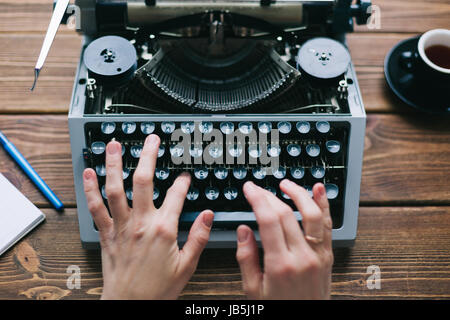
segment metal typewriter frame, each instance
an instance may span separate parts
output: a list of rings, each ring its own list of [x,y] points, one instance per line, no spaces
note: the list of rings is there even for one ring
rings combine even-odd
[[[83,187],[82,173],[85,168],[85,162],[83,158],[82,149],[87,148],[84,128],[86,123],[113,121],[119,122],[130,121],[136,122],[149,121],[162,121],[166,120],[175,121],[256,121],[263,120],[280,121],[284,120],[299,121],[337,121],[348,122],[350,126],[349,141],[347,151],[348,167],[344,198],[344,212],[343,223],[341,228],[332,230],[333,246],[351,246],[356,238],[361,176],[364,146],[364,141],[366,121],[366,116],[354,68],[352,64],[348,70],[346,76],[354,81],[348,85],[349,114],[263,114],[185,115],[170,114],[164,115],[147,114],[131,115],[95,115],[85,114],[85,98],[86,83],[79,80],[87,78],[88,72],[83,62],[83,53],[88,44],[94,39],[90,35],[84,35],[83,44],[75,80],[68,118],[77,206],[80,229],[80,234],[83,247],[90,249],[99,249],[99,237],[88,209]],[[212,248],[230,248],[236,246],[236,231],[213,230],[207,247]],[[188,231],[179,231],[179,238],[180,246],[187,240]],[[258,232],[254,232],[259,245],[260,241]],[[221,212],[215,212],[217,217]]]

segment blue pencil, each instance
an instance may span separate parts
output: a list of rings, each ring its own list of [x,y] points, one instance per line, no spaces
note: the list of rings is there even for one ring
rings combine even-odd
[[[64,208],[63,204],[57,197],[44,181],[37,173],[23,156],[12,143],[8,140],[4,134],[0,130],[0,143],[8,153],[22,169],[26,174],[44,195],[58,211],[62,211]]]

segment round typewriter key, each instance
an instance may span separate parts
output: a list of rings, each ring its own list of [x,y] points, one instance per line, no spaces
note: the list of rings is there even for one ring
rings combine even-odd
[[[153,194],[153,200],[157,200],[160,194],[160,192],[158,188],[154,187]]]
[[[142,122],[140,128],[142,133],[148,135],[153,133],[155,129],[155,124],[152,122]]]
[[[194,201],[198,199],[199,195],[199,191],[198,189],[194,187],[190,187],[186,196],[187,200],[192,201]]]
[[[311,174],[314,178],[318,179],[322,179],[325,175],[325,169],[322,167],[315,166],[311,168]]]
[[[97,165],[96,168],[96,172],[98,176],[102,176],[102,177],[106,176],[106,168],[104,164],[100,164],[102,165]]]
[[[298,157],[300,155],[301,151],[301,147],[297,144],[291,144],[287,146],[287,151],[290,156],[294,157]]]
[[[339,193],[339,189],[337,185],[333,184],[325,184],[325,186],[327,197],[330,200],[336,199]]]
[[[183,155],[184,151],[184,147],[180,145],[172,145],[174,146],[170,146],[170,153],[172,156],[173,157],[181,157]]]
[[[155,173],[156,176],[158,180],[166,180],[169,176],[170,172],[168,168],[156,168]]]
[[[276,196],[277,194],[276,189],[272,187],[268,186],[270,187],[265,187],[266,191],[267,190]]]
[[[122,145],[122,150],[121,154],[123,157],[126,151],[126,149],[124,145]]]
[[[229,134],[233,133],[234,129],[234,124],[230,122],[224,122],[220,124],[220,130],[225,134]]]
[[[306,150],[307,154],[311,157],[317,157],[320,153],[320,146],[316,144],[309,144],[308,146],[307,144]]]
[[[161,123],[161,128],[162,132],[166,133],[167,134],[172,134],[175,129],[175,123],[173,122],[168,122],[166,121]]]
[[[240,180],[244,179],[247,175],[247,170],[243,167],[236,167],[234,168],[233,169],[233,175],[236,179]]]
[[[224,195],[226,199],[231,201],[236,199],[238,195],[238,190],[236,188],[232,187],[228,187],[224,189]]]
[[[158,151],[158,158],[160,158],[164,155],[165,151],[165,150],[164,146],[160,145]]]
[[[261,133],[266,134],[270,133],[272,126],[271,122],[267,122],[266,121],[262,122],[259,122],[258,124],[258,128]]]
[[[290,170],[291,176],[295,179],[302,179],[304,176],[305,171],[304,170],[302,167],[292,167]]]
[[[181,128],[182,132],[186,134],[190,134],[194,132],[195,127],[194,122],[182,122],[181,124]]]
[[[205,195],[207,199],[212,200],[216,200],[219,196],[219,190],[217,188],[213,187],[207,187],[205,190]]]
[[[239,127],[240,132],[244,134],[249,134],[252,130],[253,128],[252,123],[248,122],[241,122],[238,127]]]
[[[123,171],[123,180],[125,180],[129,177],[130,173],[130,169],[126,168],[124,168]]]
[[[306,191],[307,191],[311,198],[312,196],[313,198],[313,191],[311,186],[306,186],[304,187]]]
[[[284,192],[280,191],[281,194],[284,199],[290,200],[290,197],[286,194]]]
[[[213,126],[212,122],[201,122],[199,125],[199,130],[202,134],[206,134],[212,132],[213,128]]]
[[[212,158],[216,159],[222,156],[223,152],[222,147],[220,147],[216,145],[211,145],[209,148],[209,154]]]
[[[133,158],[140,158],[141,153],[143,148],[142,146],[132,146],[130,150],[130,153]]]
[[[107,199],[106,190],[105,192],[105,187],[104,184],[101,188],[101,193],[103,198],[106,199]]]
[[[133,193],[131,189],[127,189],[125,193],[126,193],[126,196],[128,200],[132,201],[133,199]]]
[[[328,133],[330,130],[330,123],[326,121],[320,121],[316,123],[316,129],[321,133]]]
[[[243,149],[241,145],[235,144],[233,145],[231,145],[228,147],[228,151],[231,156],[237,158],[241,156]]]
[[[291,132],[292,126],[290,122],[279,122],[277,126],[279,131],[283,134],[287,134]]]
[[[226,168],[222,167],[219,167],[214,169],[214,175],[215,175],[217,179],[222,180],[226,179],[228,175],[228,172]]]
[[[250,157],[255,158],[255,159],[260,157],[262,153],[261,148],[260,149],[259,145],[251,145],[250,147],[249,145],[248,152]]]
[[[206,179],[208,176],[208,169],[206,167],[202,167],[200,168],[196,168],[194,171],[194,175],[197,179],[202,180]]]
[[[190,155],[194,158],[198,158],[202,156],[203,152],[203,150],[202,148],[198,146],[192,145],[189,151]]]
[[[297,131],[303,134],[305,134],[309,133],[310,129],[310,123],[305,121],[301,121],[296,124]]]
[[[278,157],[280,155],[281,151],[281,149],[279,145],[277,145],[271,144],[270,146],[269,144],[267,151],[269,156],[272,157]]]
[[[133,134],[135,132],[136,128],[136,123],[132,122],[124,122],[122,125],[122,131],[126,134]]]
[[[106,144],[105,143],[100,141],[101,142],[93,142],[91,146],[91,152],[97,155],[103,154],[106,148]]]
[[[105,122],[101,124],[101,129],[102,133],[107,134],[107,135],[111,134],[115,131],[116,125],[114,122]]]
[[[327,150],[331,153],[337,153],[339,152],[341,147],[339,142],[334,140],[331,140],[326,142],[326,146]]]
[[[261,167],[257,167],[252,169],[253,176],[257,179],[260,180],[264,179],[266,176],[266,168]]]
[[[281,179],[285,178],[286,174],[286,168],[282,167],[280,167],[273,170],[273,176],[276,178],[281,180]]]

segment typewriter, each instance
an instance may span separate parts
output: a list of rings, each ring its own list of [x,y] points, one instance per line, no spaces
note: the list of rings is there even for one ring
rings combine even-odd
[[[69,115],[69,127],[81,241],[85,248],[98,248],[98,232],[88,210],[83,190],[82,171],[89,166],[97,172],[100,189],[106,204],[105,183],[105,146],[114,139],[122,144],[124,188],[131,207],[133,198],[132,181],[146,135],[156,134],[162,139],[158,156],[153,197],[156,207],[161,204],[170,185],[181,172],[190,172],[193,182],[186,198],[179,226],[179,243],[185,243],[191,225],[198,214],[207,207],[216,213],[208,247],[216,248],[234,247],[236,242],[235,230],[239,224],[246,224],[255,229],[259,241],[255,217],[242,192],[243,183],[249,180],[270,191],[293,208],[300,225],[301,216],[289,198],[279,190],[279,182],[285,177],[310,190],[316,182],[325,184],[333,221],[333,245],[350,247],[356,236],[365,125],[366,117],[351,57],[345,43],[345,34],[353,30],[354,18],[358,24],[366,23],[370,15],[370,1],[330,0],[286,1],[112,1],[76,0],[84,40],[74,86]]]

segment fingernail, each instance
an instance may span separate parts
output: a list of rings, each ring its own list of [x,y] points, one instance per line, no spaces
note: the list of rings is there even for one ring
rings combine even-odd
[[[116,142],[112,142],[107,145],[107,150],[108,154],[112,154],[110,155],[116,154],[120,152],[121,152],[121,147],[120,143]]]
[[[245,183],[246,187],[248,190],[248,191],[252,192],[256,190],[256,185],[252,182],[250,181]]]
[[[247,229],[239,229],[238,232],[238,241],[242,243],[247,241],[248,237],[249,237],[249,233]]]
[[[93,178],[93,172],[90,170],[85,170],[84,173],[84,178],[85,180],[89,180]]]
[[[157,136],[152,134],[153,135],[149,135],[146,140],[145,143],[155,144],[156,143],[158,138]]]
[[[206,227],[211,228],[213,223],[214,215],[212,212],[205,212],[203,216],[203,222]]]
[[[325,188],[323,184],[321,184],[319,188],[319,194],[320,196],[324,196],[326,192]]]
[[[289,187],[294,185],[294,183],[287,179],[284,179],[280,184],[284,185],[285,187]]]

